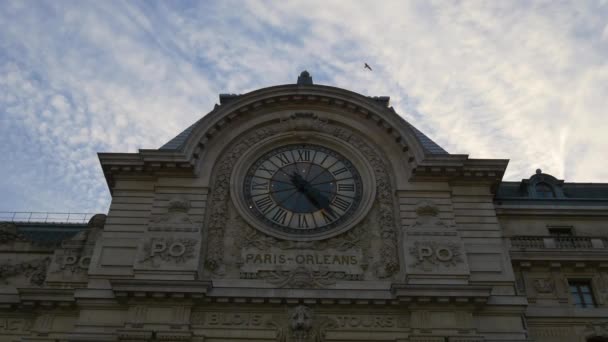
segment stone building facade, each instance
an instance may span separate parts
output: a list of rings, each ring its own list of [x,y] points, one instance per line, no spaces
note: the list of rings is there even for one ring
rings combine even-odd
[[[502,182],[508,160],[478,159],[448,153],[401,117],[389,105],[389,97],[367,97],[342,89],[314,84],[309,74],[303,71],[296,84],[269,87],[241,95],[222,94],[217,107],[159,149],[127,153],[98,154],[113,198],[108,215],[95,215],[88,224],[59,229],[53,225],[40,225],[37,231],[55,237],[52,244],[42,244],[18,222],[0,222],[0,341],[226,341],[293,342],[352,341],[447,342],[516,341],[608,341],[608,184],[566,183],[540,171],[522,182]]]

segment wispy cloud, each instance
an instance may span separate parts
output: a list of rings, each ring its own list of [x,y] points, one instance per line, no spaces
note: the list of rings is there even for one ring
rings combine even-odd
[[[106,211],[110,199],[96,156],[97,151],[133,152],[140,148],[157,148],[212,108],[220,92],[240,93],[275,84],[293,83],[299,71],[309,69],[316,82],[346,88],[368,95],[390,95],[398,112],[452,153],[467,153],[476,158],[511,158],[506,179],[526,178],[538,167],[568,181],[608,181],[603,155],[608,148],[606,111],[608,107],[608,4],[604,2],[429,2],[425,1],[367,2],[317,1],[295,2],[144,2],[4,2],[0,9],[0,120],[0,178],[0,208],[17,210]],[[362,69],[364,60],[374,66],[374,73]]]

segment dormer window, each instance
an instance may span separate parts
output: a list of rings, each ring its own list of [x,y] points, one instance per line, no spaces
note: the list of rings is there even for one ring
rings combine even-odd
[[[535,185],[536,197],[541,198],[555,198],[555,194],[552,187],[548,184],[544,182],[540,182],[542,183],[538,183]]]

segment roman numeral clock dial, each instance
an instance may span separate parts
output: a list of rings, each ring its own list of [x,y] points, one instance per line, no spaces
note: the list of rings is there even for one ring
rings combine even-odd
[[[335,151],[322,146],[310,144],[294,144],[281,147],[266,153],[250,166],[245,176],[242,190],[248,210],[265,226],[285,233],[301,235],[320,233],[331,229],[344,223],[356,212],[361,201],[362,183],[359,173],[353,163]]]

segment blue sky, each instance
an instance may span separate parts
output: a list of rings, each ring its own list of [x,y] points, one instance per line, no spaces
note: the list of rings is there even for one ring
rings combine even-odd
[[[135,152],[140,148],[157,148],[213,108],[219,93],[241,93],[276,84],[294,83],[300,71],[308,69],[317,83],[346,88],[367,95],[389,95],[395,110],[451,153],[465,153],[474,158],[510,158],[506,181],[527,178],[538,168],[571,182],[608,182],[607,154],[608,148],[608,1],[385,1],[251,1],[164,1],[2,1],[0,11],[0,211],[106,212],[111,199],[97,159],[96,152]],[[374,68],[373,73],[363,69],[364,60]]]

